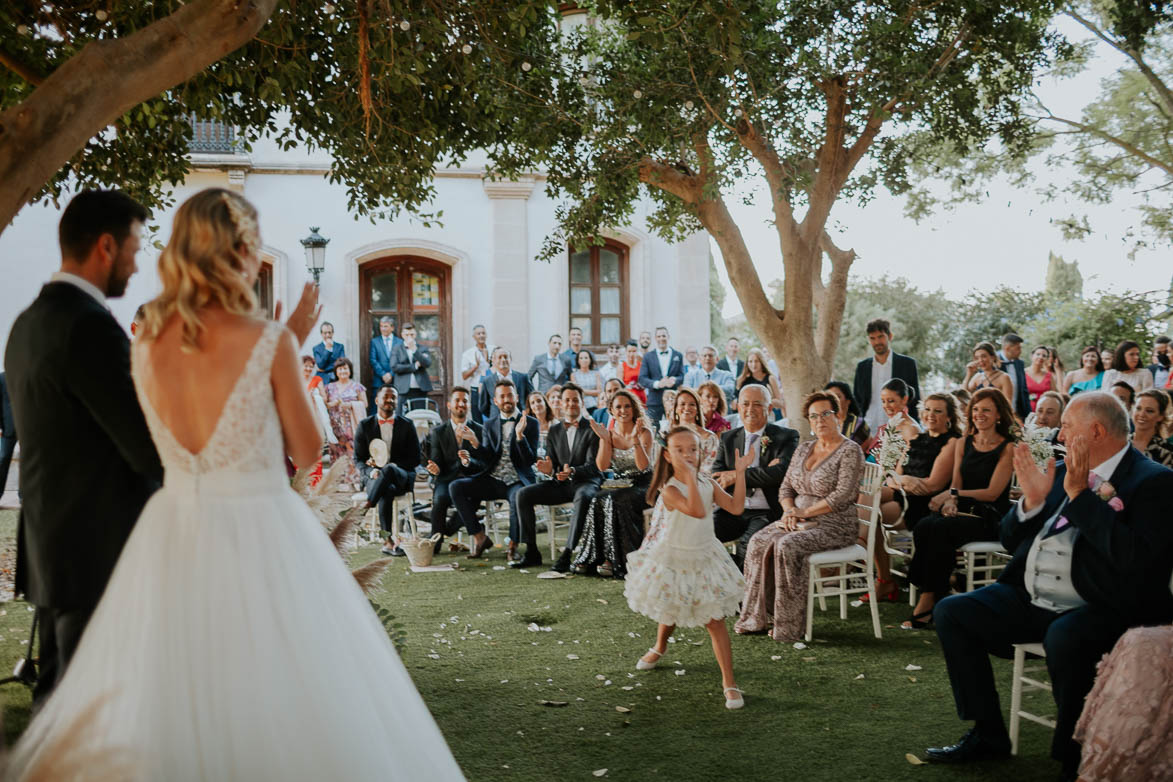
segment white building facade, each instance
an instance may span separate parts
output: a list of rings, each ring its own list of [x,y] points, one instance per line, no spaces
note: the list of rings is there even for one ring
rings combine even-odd
[[[398,326],[411,321],[437,358],[432,369],[437,401],[459,380],[458,364],[476,323],[487,326],[490,342],[512,350],[515,368],[524,371],[552,333],[565,335],[571,325],[583,327],[586,343],[600,354],[612,342],[622,343],[642,331],[666,325],[676,347],[704,344],[709,338],[709,240],[704,232],[675,244],[648,233],[645,221],[648,205],[642,203],[632,224],[607,230],[607,246],[582,253],[567,252],[551,264],[535,260],[544,239],[554,232],[555,202],[545,194],[540,176],[516,182],[488,182],[478,161],[435,171],[435,198],[422,211],[443,211],[442,224],[426,226],[408,216],[373,223],[348,211],[345,187],[327,182],[329,158],[262,142],[244,154],[224,127],[196,122],[190,176],[174,193],[176,205],[201,188],[219,186],[239,191],[258,208],[265,266],[258,293],[269,311],[277,300],[293,305],[308,274],[300,241],[314,225],[330,241],[320,283],[323,312],[369,387],[368,345],[382,315],[390,315]],[[38,205],[26,207],[0,237],[5,283],[0,289],[0,332],[5,342],[13,321],[60,263],[56,232],[60,209]],[[136,308],[159,292],[156,249],[148,248],[139,255],[139,269],[123,299],[111,303],[116,316],[127,328]],[[174,208],[152,215],[161,243],[168,240]]]

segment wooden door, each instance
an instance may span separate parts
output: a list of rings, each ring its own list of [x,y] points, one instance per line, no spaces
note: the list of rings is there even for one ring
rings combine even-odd
[[[395,256],[365,263],[360,270],[360,332],[362,336],[360,380],[368,389],[372,387],[373,375],[369,360],[369,340],[379,333],[379,321],[384,316],[390,316],[394,322],[396,335],[401,336],[400,330],[404,323],[414,323],[418,342],[428,348],[434,360],[429,372],[433,387],[430,397],[446,417],[445,402],[450,381],[452,357],[447,353],[451,341],[451,312],[450,271],[448,266],[433,260],[412,256]]]

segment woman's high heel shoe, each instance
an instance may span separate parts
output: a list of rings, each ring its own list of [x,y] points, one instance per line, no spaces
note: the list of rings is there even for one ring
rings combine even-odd
[[[900,590],[895,581],[891,579],[885,579],[877,577],[875,581],[876,585],[885,584],[891,584],[893,588],[885,594],[877,597],[878,602],[885,602],[896,603],[900,601]],[[866,606],[870,601],[870,596],[865,592],[860,599]]]
[[[933,608],[923,612],[915,613],[901,625],[901,629],[913,629],[918,630],[923,629],[927,629],[932,625],[932,621]]]
[[[642,657],[637,661],[636,666],[637,670],[650,670],[656,667],[664,653],[659,651],[654,648],[650,648],[645,655],[656,655],[656,659],[650,662],[643,660]]]

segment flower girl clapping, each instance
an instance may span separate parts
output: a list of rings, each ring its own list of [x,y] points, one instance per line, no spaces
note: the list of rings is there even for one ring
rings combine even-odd
[[[731,645],[724,618],[736,613],[744,588],[744,579],[714,534],[713,503],[732,514],[743,512],[745,496],[745,469],[752,461],[752,453],[735,458],[736,479],[732,497],[707,477],[698,476],[699,440],[692,428],[674,427],[667,435],[665,448],[661,449],[648,493],[648,501],[663,503],[665,512],[662,532],[629,555],[625,594],[631,608],[658,623],[656,644],[636,663],[639,670],[653,669],[666,651],[668,640],[677,625],[687,627],[704,626],[711,636],[714,652],[721,671],[727,709],[738,709],[745,705],[733,676]]]

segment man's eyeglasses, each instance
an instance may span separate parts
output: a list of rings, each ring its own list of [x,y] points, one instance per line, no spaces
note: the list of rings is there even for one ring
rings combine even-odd
[[[813,423],[817,423],[821,419],[828,419],[836,416],[835,412],[831,410],[828,410],[821,413],[812,413],[807,416],[808,420]]]

